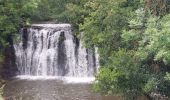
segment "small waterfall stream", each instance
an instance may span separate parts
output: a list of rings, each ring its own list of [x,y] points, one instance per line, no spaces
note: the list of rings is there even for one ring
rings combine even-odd
[[[99,57],[97,53],[97,49],[94,51],[85,48],[80,40],[73,35],[71,25],[69,24],[34,24],[30,27],[25,29],[22,29],[20,42],[14,45],[16,57],[16,62],[18,70],[19,70],[18,75],[39,76],[57,76],[78,77],[93,77],[97,71],[99,67],[99,60],[98,62]]]

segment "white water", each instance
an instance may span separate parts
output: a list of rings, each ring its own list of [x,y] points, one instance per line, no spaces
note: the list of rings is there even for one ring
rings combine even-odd
[[[15,78],[25,80],[60,80],[67,84],[68,83],[90,83],[94,82],[95,78],[96,77],[65,77],[61,76],[63,77],[59,76],[50,76],[46,77],[42,76],[36,76],[22,75],[18,75],[20,76],[16,76]]]
[[[32,27],[25,29],[22,30],[21,35],[21,41],[18,43],[14,45],[16,57],[16,62],[18,70],[18,75],[27,76],[24,78],[30,78],[34,79],[35,77],[40,78],[44,78],[44,79],[52,77],[56,77],[57,78],[61,76],[66,80],[68,80],[68,82],[72,82],[72,81],[76,82],[87,81],[92,81],[94,76],[98,70],[99,66],[99,64],[97,50],[94,51],[87,49],[83,46],[81,41],[74,36],[73,35],[72,31],[71,26],[70,24],[33,24]]]

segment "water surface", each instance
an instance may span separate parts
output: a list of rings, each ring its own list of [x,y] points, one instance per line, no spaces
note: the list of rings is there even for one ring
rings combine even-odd
[[[5,87],[4,90],[4,94],[5,100],[121,100],[120,97],[112,96],[104,96],[97,93],[94,93],[91,89],[92,84],[82,83],[66,83],[60,80],[53,79],[49,80],[31,80],[21,79],[23,80],[18,79],[14,79],[10,81],[9,81]]]

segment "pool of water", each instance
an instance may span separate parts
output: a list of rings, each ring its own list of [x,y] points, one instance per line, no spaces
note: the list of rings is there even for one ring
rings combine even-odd
[[[46,80],[36,80],[18,79],[14,79],[12,80],[7,82],[6,86],[4,88],[4,94],[5,100],[121,100],[121,98],[116,96],[107,96],[101,95],[97,93],[94,93],[91,88],[92,85],[88,83],[68,83],[64,82],[61,80],[54,79]]]

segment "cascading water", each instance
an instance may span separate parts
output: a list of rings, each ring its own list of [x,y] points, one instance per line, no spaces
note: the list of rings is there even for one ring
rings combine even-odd
[[[22,33],[20,42],[14,45],[16,57],[16,62],[18,70],[19,70],[18,75],[40,76],[58,76],[77,77],[93,77],[97,71],[99,67],[97,50],[93,51],[85,48],[82,44],[82,42],[73,35],[71,25],[69,24],[34,24],[29,28],[23,29],[21,33]]]

